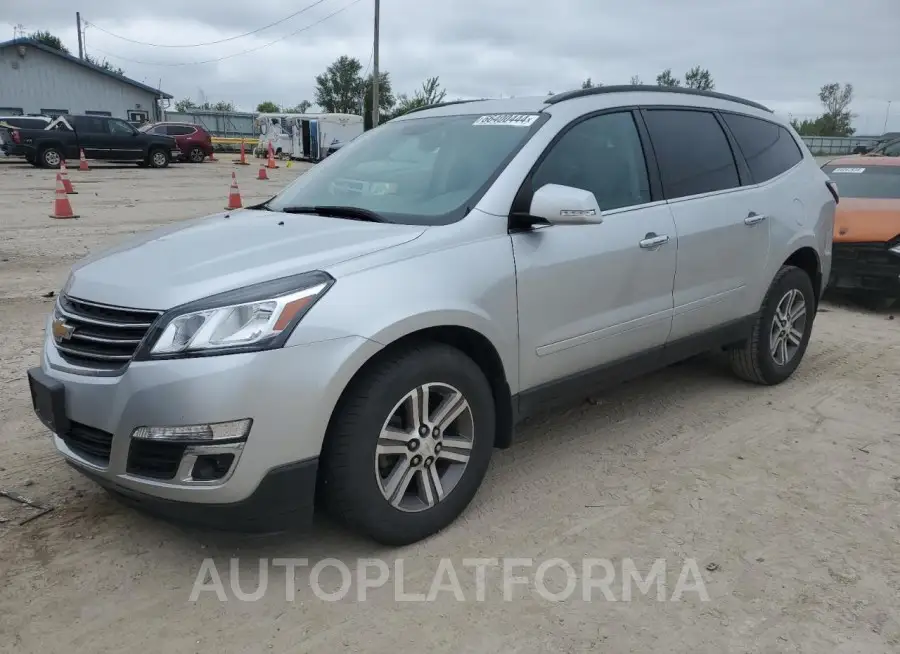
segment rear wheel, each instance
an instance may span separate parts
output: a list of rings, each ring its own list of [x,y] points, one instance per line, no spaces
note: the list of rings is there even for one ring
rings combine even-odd
[[[41,166],[48,168],[59,168],[62,160],[62,153],[55,147],[51,146],[43,149],[39,156]]]
[[[775,385],[789,378],[800,364],[807,348],[815,315],[817,302],[811,280],[805,271],[792,266],[783,266],[776,275],[764,300],[748,341],[741,347],[730,351],[732,369],[736,375],[748,381],[766,385]]]
[[[382,361],[351,385],[336,412],[324,448],[321,492],[326,506],[339,521],[385,545],[403,545],[416,542],[438,532],[456,519],[472,500],[487,470],[494,443],[495,410],[490,386],[480,368],[462,352],[444,344],[417,345]]]
[[[190,162],[195,163],[202,163],[204,160],[206,155],[202,149],[198,147],[195,147],[190,150],[188,155]]]
[[[153,168],[166,168],[169,164],[169,157],[165,150],[157,148],[150,151],[148,158],[149,165]]]

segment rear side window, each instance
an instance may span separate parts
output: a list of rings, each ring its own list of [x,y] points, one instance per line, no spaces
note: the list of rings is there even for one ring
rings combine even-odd
[[[645,118],[659,166],[665,197],[671,199],[735,188],[740,185],[736,164],[727,137],[713,114],[704,110],[645,110]]]
[[[3,121],[12,126],[24,129],[44,129],[49,123],[49,121],[31,118],[10,118]]]
[[[723,113],[722,117],[733,135],[749,167],[754,183],[760,183],[776,177],[799,163],[803,158],[802,152],[788,131],[779,125],[760,119],[734,114]]]
[[[194,132],[194,128],[183,126],[171,125],[167,127],[167,134],[170,136],[182,136],[191,134]]]
[[[547,184],[557,184],[592,191],[602,212],[651,202],[650,188],[645,159],[638,132],[630,111],[597,116],[580,122],[567,131],[551,149],[534,174],[531,187],[536,190]]]
[[[106,120],[98,117],[73,117],[71,121],[76,131],[83,133],[103,134],[107,133]]]

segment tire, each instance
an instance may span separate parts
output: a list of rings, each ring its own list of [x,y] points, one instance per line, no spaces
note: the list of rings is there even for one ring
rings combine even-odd
[[[39,160],[41,167],[54,169],[59,168],[62,160],[62,154],[59,149],[53,146],[49,146],[41,150],[39,156]]]
[[[323,450],[319,494],[327,511],[335,518],[352,529],[384,545],[399,546],[417,542],[445,528],[463,512],[475,495],[487,470],[494,444],[495,410],[491,387],[479,367],[461,351],[443,344],[425,343],[408,347],[379,361],[351,383],[334,413]],[[398,440],[381,440],[382,429],[392,417],[407,418],[417,390],[428,384],[432,402],[446,402],[457,390],[468,405],[468,410],[446,425],[450,436],[436,435],[425,426],[425,435],[404,419],[393,424],[394,434],[410,431]],[[391,473],[403,469],[404,463],[416,466],[408,484],[402,484],[409,492],[395,494],[390,502]],[[428,484],[430,495],[420,483],[435,476],[439,478],[443,494],[441,500],[434,482]],[[457,446],[468,439],[470,449],[467,463],[463,464],[454,460],[468,449]],[[392,445],[394,451],[380,456],[375,452],[380,443]],[[446,405],[431,406],[430,417]],[[407,444],[407,439],[418,443],[415,448]],[[435,462],[426,468],[430,456]],[[431,506],[424,501],[431,496]]]
[[[188,156],[188,160],[192,163],[202,163],[206,156],[203,150],[198,147],[193,147],[189,152]]]
[[[165,150],[158,148],[153,148],[148,154],[147,162],[150,167],[155,168],[166,168],[169,164],[169,157]]]
[[[765,297],[758,317],[752,329],[750,337],[743,346],[729,351],[731,366],[734,373],[744,380],[764,385],[776,385],[788,379],[800,364],[808,345],[818,303],[811,280],[805,271],[792,266],[783,266],[775,276]],[[802,322],[798,319],[794,322],[795,332],[802,332],[799,338],[780,338],[774,332],[778,329],[775,324],[776,310],[781,311],[789,301],[788,294],[793,296],[793,308],[799,311],[797,301],[802,300],[805,310]],[[774,343],[783,341],[786,346],[787,357],[784,350],[773,352]]]

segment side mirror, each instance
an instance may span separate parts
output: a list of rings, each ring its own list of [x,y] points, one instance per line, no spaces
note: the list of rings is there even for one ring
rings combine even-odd
[[[602,213],[593,192],[573,187],[554,184],[546,184],[535,192],[532,199],[529,213],[534,217],[546,220],[551,224],[572,225],[599,224],[603,222]]]

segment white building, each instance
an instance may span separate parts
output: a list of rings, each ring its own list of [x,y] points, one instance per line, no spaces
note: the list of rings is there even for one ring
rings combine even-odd
[[[116,117],[135,122],[162,120],[163,111],[158,100],[172,99],[172,95],[109,71],[35,41],[27,39],[0,42],[0,115],[31,114],[44,114],[53,116],[63,114],[90,114]]]

